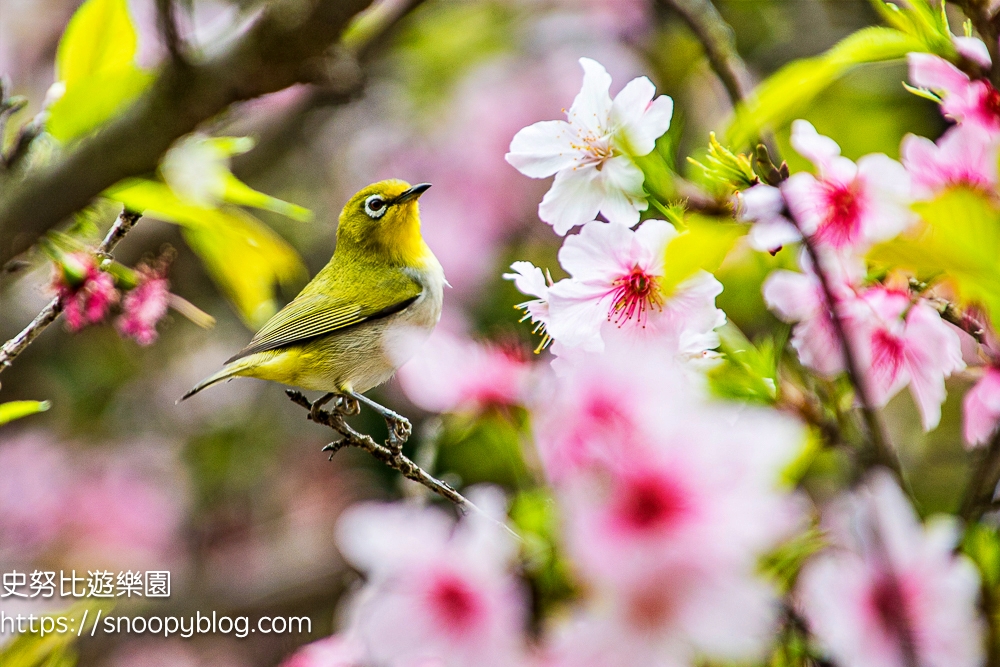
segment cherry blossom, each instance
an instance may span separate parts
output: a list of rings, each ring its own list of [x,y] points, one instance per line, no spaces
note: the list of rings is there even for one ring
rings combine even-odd
[[[564,235],[574,226],[584,224],[601,213],[611,222],[633,225],[639,221],[639,213],[648,207],[643,187],[644,176],[632,157],[648,155],[654,148],[656,140],[669,129],[674,103],[668,96],[655,97],[654,85],[645,76],[634,79],[612,100],[609,93],[611,78],[601,64],[583,57],[579,62],[585,71],[583,85],[567,114],[567,121],[543,121],[522,129],[513,138],[506,160],[529,178],[544,178],[555,175],[555,180],[539,206],[539,218],[553,226],[557,234]]]
[[[784,246],[799,241],[802,236],[795,226],[784,214],[786,204],[783,195],[778,188],[761,183],[753,186],[737,194],[737,205],[740,219],[754,223],[748,236],[751,247],[774,254]]]
[[[140,267],[137,272],[139,276],[138,284],[127,293],[122,302],[123,313],[116,322],[116,327],[122,336],[134,338],[140,345],[149,345],[157,339],[156,325],[166,314],[169,303],[169,282],[159,270],[148,267]]]
[[[431,412],[480,411],[494,407],[512,406],[521,403],[532,368],[517,350],[479,343],[454,335],[439,327],[425,344],[422,353],[400,368],[397,376],[406,395],[418,407]]]
[[[526,295],[537,298],[519,304],[517,308],[523,311],[525,315],[521,320],[530,319],[535,326],[534,333],[543,333],[543,340],[540,347],[544,347],[550,342],[546,329],[549,319],[549,309],[548,298],[551,279],[547,281],[545,276],[539,268],[526,261],[516,261],[511,266],[513,273],[502,274],[504,279],[512,280],[519,291]]]
[[[367,573],[367,586],[353,599],[348,635],[356,637],[364,648],[366,663],[398,665],[489,666],[501,667],[517,663],[523,653],[522,638],[526,611],[523,590],[508,569],[518,547],[501,526],[475,514],[468,515],[456,527],[442,510],[394,504],[368,504],[353,507],[343,515],[338,530],[338,542],[346,559]],[[495,493],[473,495],[473,500],[492,516],[502,518],[502,506]]]
[[[688,664],[697,655],[726,660],[748,660],[759,657],[770,641],[779,608],[776,592],[755,574],[759,556],[797,528],[801,517],[799,501],[779,488],[779,474],[802,444],[801,427],[775,414],[748,410],[738,413],[719,406],[682,405],[675,412],[660,405],[660,422],[650,420],[621,439],[630,442],[628,456],[582,470],[559,488],[566,519],[566,545],[595,599],[568,629],[559,649],[572,657],[566,664],[637,665]]]
[[[907,57],[909,65],[909,78],[914,85],[931,91],[941,97],[941,113],[961,124],[973,125],[992,134],[1000,132],[1000,93],[989,82],[980,79],[972,80],[969,76],[947,61],[935,55],[924,53],[909,53]]]
[[[843,371],[845,367],[839,339],[829,313],[824,290],[814,272],[806,254],[802,253],[801,263],[806,269],[805,273],[782,270],[772,271],[762,287],[764,299],[769,308],[783,321],[796,324],[790,341],[803,365],[823,375],[831,377]],[[864,265],[855,258],[824,253],[824,266],[841,318],[857,317],[855,285],[864,275]]]
[[[985,444],[996,431],[1000,418],[1000,369],[990,365],[986,370],[984,375],[965,396],[963,403],[964,425],[964,436],[967,444],[974,447]]]
[[[954,524],[942,518],[923,527],[895,482],[885,473],[875,473],[861,490],[830,509],[826,516],[834,546],[806,565],[799,578],[798,597],[808,624],[835,662],[846,667],[903,667],[917,664],[928,667],[975,667],[984,660],[982,634],[984,625],[975,608],[979,590],[978,574],[970,562],[953,552],[958,533]]]
[[[53,280],[53,288],[61,300],[68,327],[73,331],[77,331],[90,324],[97,323],[104,319],[110,308],[119,300],[113,277],[98,268],[96,260],[89,253],[77,252],[63,257]]]
[[[882,154],[865,155],[856,163],[840,155],[840,148],[832,139],[818,134],[812,124],[798,119],[792,125],[792,144],[796,151],[811,161],[817,168],[817,176],[804,172],[792,175],[781,187],[788,206],[803,233],[835,248],[850,248],[863,249],[872,243],[894,237],[911,223],[914,217],[909,208],[910,187],[908,174],[902,165]]]
[[[609,333],[616,328],[631,337],[666,337],[677,341],[683,332],[708,333],[725,322],[725,316],[715,305],[715,298],[722,290],[721,284],[709,273],[702,271],[683,282],[668,296],[660,290],[658,280],[665,272],[664,262],[666,247],[678,234],[671,224],[660,220],[647,220],[635,231],[624,226],[596,221],[586,224],[578,235],[567,238],[559,254],[560,265],[572,276],[555,284],[548,289],[549,314],[548,333],[563,345],[598,352],[603,350]]]
[[[881,407],[907,384],[921,413],[923,429],[928,431],[936,427],[940,420],[940,407],[946,395],[944,378],[965,367],[961,352],[961,342],[955,329],[942,320],[936,310],[923,300],[912,302],[908,293],[881,287],[874,287],[864,292],[860,299],[871,315],[851,323],[852,335],[859,339],[860,366],[866,370],[865,375],[872,400]],[[859,312],[864,313],[865,308],[859,308]]]
[[[962,56],[986,69],[992,68],[992,61],[987,45],[980,39],[975,37],[963,36],[954,36],[952,40],[959,54]]]
[[[997,164],[1000,151],[1000,134],[991,134],[974,125],[960,125],[950,129],[935,143],[926,138],[907,134],[901,145],[902,162],[911,176],[914,196],[928,200],[946,188],[959,186],[977,189],[986,193],[994,192],[998,184]]]

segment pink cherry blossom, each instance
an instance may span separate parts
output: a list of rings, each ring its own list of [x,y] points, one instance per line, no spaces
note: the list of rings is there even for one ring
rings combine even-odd
[[[517,663],[523,652],[522,637],[525,621],[525,600],[520,585],[509,569],[518,546],[498,524],[476,514],[467,515],[457,526],[440,509],[390,504],[368,504],[349,509],[341,519],[338,542],[344,555],[354,565],[367,573],[367,585],[352,601],[350,634],[363,645],[367,663],[398,665],[434,664],[443,666],[502,667]],[[497,519],[503,516],[497,494],[479,494],[472,500]]]
[[[493,407],[505,407],[515,405],[522,401],[532,367],[517,350],[477,342],[454,335],[439,327],[422,348],[422,353],[400,368],[397,376],[406,395],[415,405],[429,412],[481,411]]]
[[[761,183],[753,186],[737,194],[737,205],[740,219],[753,222],[748,238],[751,246],[756,249],[774,254],[784,246],[799,241],[802,236],[795,226],[784,214],[786,205],[783,195],[778,188]]]
[[[506,160],[529,178],[544,178],[555,175],[555,181],[539,205],[539,217],[562,235],[602,213],[609,221],[632,225],[639,221],[639,213],[648,207],[643,189],[644,176],[632,157],[646,155],[654,149],[656,140],[669,129],[674,104],[668,96],[655,97],[654,85],[645,76],[634,79],[612,100],[609,93],[611,77],[601,64],[583,57],[579,62],[584,70],[583,87],[567,113],[567,121],[543,121],[523,129],[514,136]]]
[[[990,365],[986,370],[984,375],[965,396],[963,403],[964,425],[964,434],[966,443],[973,447],[985,444],[997,430],[997,426],[1000,421],[1000,369]]]
[[[797,528],[801,517],[799,501],[780,488],[780,471],[800,448],[803,436],[800,426],[774,414],[747,410],[740,413],[727,407],[685,404],[665,409],[661,403],[658,423],[651,419],[621,439],[630,443],[628,455],[601,466],[584,469],[558,488],[566,518],[567,548],[593,595],[593,601],[559,649],[573,657],[565,664],[638,665],[687,664],[697,655],[726,660],[750,660],[759,657],[770,642],[779,607],[775,590],[754,575],[759,556]]]
[[[138,269],[139,283],[127,293],[122,303],[123,314],[116,322],[117,329],[122,336],[134,338],[140,345],[149,345],[157,339],[156,325],[166,314],[169,301],[169,281],[163,276],[162,271],[147,267]]]
[[[798,597],[809,626],[836,664],[848,667],[903,667],[916,664],[928,667],[976,667],[983,664],[983,623],[976,606],[979,589],[978,573],[970,562],[953,552],[958,530],[943,518],[922,527],[911,506],[888,474],[877,473],[862,489],[828,511],[826,518],[834,546],[808,564],[799,576]]]
[[[777,270],[769,275],[762,288],[764,299],[769,308],[783,321],[796,324],[790,341],[803,365],[830,378],[845,369],[841,346],[828,310],[825,294],[819,280],[812,271],[805,252],[801,263],[808,269],[805,273]],[[856,298],[854,285],[864,274],[864,265],[858,259],[824,253],[824,265],[837,306],[840,317],[846,319],[854,315]]]
[[[550,340],[546,327],[549,321],[549,310],[548,297],[551,280],[537,267],[526,261],[516,261],[511,266],[513,273],[502,274],[504,279],[512,280],[519,291],[526,295],[537,298],[519,304],[517,308],[525,313],[521,321],[529,318],[535,326],[532,332],[544,335],[540,347],[544,348]]]
[[[986,69],[992,68],[992,60],[987,45],[980,39],[975,37],[959,36],[954,36],[952,40],[959,54],[964,57]]]
[[[998,184],[997,164],[1000,153],[1000,134],[991,134],[974,125],[960,125],[950,129],[935,143],[926,138],[907,134],[901,145],[902,162],[911,176],[914,196],[918,198],[929,199],[949,187],[962,186],[990,193],[994,191]]]
[[[71,331],[77,331],[88,325],[100,322],[118,299],[118,293],[114,285],[114,279],[107,273],[99,269],[93,256],[82,251],[65,256],[53,280],[53,288],[62,301],[67,323]]]
[[[817,169],[817,176],[803,172],[792,175],[781,187],[788,206],[803,232],[832,247],[864,249],[872,243],[894,237],[908,226],[915,217],[909,208],[910,200],[909,176],[902,165],[882,154],[873,154],[862,157],[857,164],[840,155],[840,148],[832,139],[818,134],[811,124],[803,120],[793,122],[791,142],[796,151],[813,162]]]
[[[909,78],[915,86],[929,90],[941,97],[941,113],[961,124],[973,125],[992,134],[1000,132],[1000,93],[989,82],[980,79],[972,80],[969,76],[947,61],[935,55],[924,53],[909,53],[907,57],[909,65]]]
[[[923,300],[912,302],[908,293],[875,286],[860,295],[864,308],[858,308],[863,318],[849,323],[851,333],[859,342],[859,362],[865,373],[871,398],[879,406],[883,406],[907,384],[921,413],[923,429],[928,431],[936,427],[940,420],[940,407],[946,395],[944,379],[965,366],[961,352],[961,341],[955,329],[943,321],[936,310]]]
[[[671,224],[660,220],[647,220],[635,231],[621,225],[596,221],[586,224],[578,235],[567,238],[559,254],[560,264],[572,277],[558,282],[548,289],[549,317],[548,334],[564,345],[591,351],[602,351],[609,333],[616,328],[634,338],[668,338],[677,341],[684,331],[707,334],[725,322],[725,316],[715,305],[715,297],[723,290],[721,285],[709,272],[699,272],[678,286],[673,294],[665,296],[659,288],[658,279],[663,276],[666,247],[678,234]]]

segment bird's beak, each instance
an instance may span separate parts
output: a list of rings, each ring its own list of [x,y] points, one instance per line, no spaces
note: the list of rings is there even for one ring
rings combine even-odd
[[[423,193],[431,187],[431,183],[422,183],[411,187],[402,193],[393,200],[392,204],[398,204],[419,198]]]

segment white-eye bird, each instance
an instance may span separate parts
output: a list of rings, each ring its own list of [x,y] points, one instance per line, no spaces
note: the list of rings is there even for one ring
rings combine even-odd
[[[384,180],[362,189],[349,200],[340,214],[335,251],[329,263],[303,288],[299,295],[265,323],[244,349],[227,361],[225,366],[185,394],[181,401],[220,381],[240,376],[269,380],[306,389],[350,396],[373,406],[388,417],[399,417],[360,395],[387,381],[434,329],[441,315],[445,279],[442,267],[423,239],[417,200],[431,184],[410,185],[402,180]]]

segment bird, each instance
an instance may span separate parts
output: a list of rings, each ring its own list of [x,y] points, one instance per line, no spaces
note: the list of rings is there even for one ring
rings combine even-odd
[[[259,378],[305,389],[327,392],[314,406],[338,396],[351,397],[376,409],[388,420],[399,421],[402,417],[362,395],[388,380],[430,334],[440,320],[446,279],[441,265],[422,237],[418,198],[432,186],[428,183],[412,185],[402,180],[392,179],[371,184],[353,195],[340,213],[335,249],[331,260],[287,305],[267,321],[242,350],[226,361],[222,369],[198,383],[177,402],[183,401],[213,385],[237,377]]]

